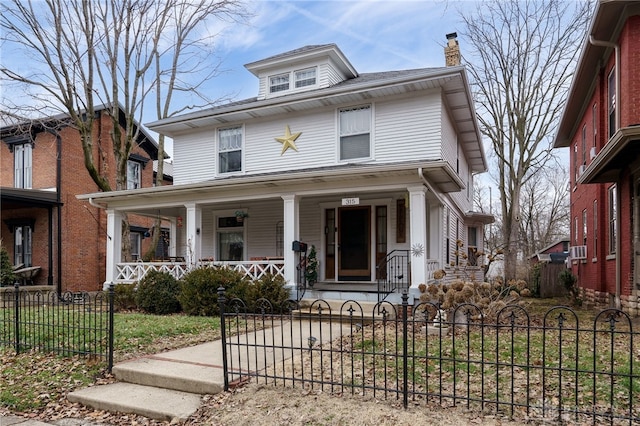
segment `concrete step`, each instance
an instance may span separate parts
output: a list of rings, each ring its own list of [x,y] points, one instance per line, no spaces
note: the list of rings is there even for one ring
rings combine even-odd
[[[200,394],[214,394],[222,392],[224,380],[222,367],[207,365],[185,361],[181,362],[173,360],[164,359],[160,357],[145,357],[128,362],[118,364],[113,367],[113,373],[119,381],[142,385]]]
[[[112,412],[133,413],[157,420],[168,421],[185,421],[201,406],[201,395],[192,393],[122,382],[112,384],[90,387],[72,392],[67,397],[69,401],[82,404],[100,410],[104,410]]]
[[[379,320],[383,319],[384,313],[383,309],[386,311],[387,319],[394,319],[396,312],[386,304],[379,305],[376,309],[377,302],[369,301],[355,302],[351,302],[343,300],[327,299],[318,300],[305,298],[300,301],[300,309],[293,311],[292,314],[297,317],[312,319],[321,315],[328,317],[330,311],[333,320],[349,321],[353,318],[355,322],[366,321]]]

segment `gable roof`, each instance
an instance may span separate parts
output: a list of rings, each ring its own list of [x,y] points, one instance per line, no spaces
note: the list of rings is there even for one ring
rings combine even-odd
[[[21,121],[13,121],[10,124],[0,128],[0,135],[4,141],[14,138],[24,138],[27,132],[31,132],[31,138],[35,138],[35,134],[48,130],[58,130],[70,125],[70,120],[69,115],[65,113],[32,119],[25,118]],[[134,125],[138,130],[138,136],[136,141],[141,148],[148,154],[151,159],[157,159],[158,155],[158,144],[150,134],[134,120]],[[119,123],[124,127],[126,123],[123,106],[119,104]],[[94,109],[96,113],[107,110],[112,107],[108,104],[96,105]]]
[[[321,45],[309,45],[286,52],[275,55],[264,59],[246,64],[245,68],[258,77],[260,72],[285,64],[290,64],[293,59],[297,62],[305,62],[315,58],[324,57],[329,56],[340,71],[344,73],[349,78],[353,78],[359,76],[356,70],[336,44],[323,44]]]
[[[590,35],[596,40],[615,43],[621,30],[623,24],[629,15],[640,13],[640,3],[636,1],[608,0],[600,0],[597,5],[591,23],[588,34],[583,43],[582,50],[573,78],[563,114],[560,121],[554,143],[554,147],[569,147],[580,121],[588,106],[587,102],[595,89],[597,70],[601,68],[601,60],[608,56],[612,48],[593,44],[589,40]]]
[[[226,124],[323,107],[358,102],[369,102],[373,99],[415,91],[441,88],[452,117],[460,136],[459,142],[463,145],[473,171],[481,172],[486,170],[486,159],[477,122],[473,99],[464,66],[455,66],[369,73],[365,73],[326,88],[322,88],[265,99],[255,97],[153,122],[146,125],[151,129],[171,137],[198,128],[214,127]]]

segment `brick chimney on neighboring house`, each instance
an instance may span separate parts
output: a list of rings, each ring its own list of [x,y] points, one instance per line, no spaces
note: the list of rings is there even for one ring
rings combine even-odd
[[[461,65],[461,58],[459,46],[457,39],[457,33],[453,32],[445,35],[448,41],[444,49],[445,55],[445,60],[446,66],[457,66]]]

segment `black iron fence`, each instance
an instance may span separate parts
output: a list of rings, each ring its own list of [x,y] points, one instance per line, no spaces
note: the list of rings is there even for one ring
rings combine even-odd
[[[0,345],[13,348],[18,353],[36,349],[45,352],[51,352],[66,356],[78,355],[104,358],[110,372],[113,365],[113,330],[114,294],[113,285],[107,292],[68,292],[60,294],[53,291],[41,292],[43,291],[32,292],[15,285],[13,289],[5,289],[0,295]]]
[[[475,305],[463,304],[447,315],[437,305],[426,303],[409,307],[405,294],[402,306],[395,306],[387,302],[378,303],[370,312],[364,312],[361,305],[354,301],[346,301],[339,309],[320,299],[301,311],[293,309],[283,316],[265,300],[259,313],[248,313],[242,301],[224,299],[222,292],[220,297],[224,352],[225,386],[251,379],[270,384],[319,389],[325,392],[365,395],[402,400],[405,408],[409,401],[437,404],[441,406],[458,406],[530,420],[623,424],[640,424],[640,343],[631,318],[622,311],[610,309],[601,312],[583,328],[576,311],[566,307],[554,307],[542,315],[532,316],[520,306],[507,306],[489,315]]]

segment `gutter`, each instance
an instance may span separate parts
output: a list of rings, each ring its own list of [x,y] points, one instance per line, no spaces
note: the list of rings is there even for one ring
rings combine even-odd
[[[620,299],[621,291],[621,237],[621,191],[619,183],[616,187],[616,199],[617,203],[616,220],[616,259],[615,304],[616,309],[621,309],[621,303]],[[596,40],[590,33],[589,41],[592,45],[613,48],[615,57],[615,82],[616,84],[615,99],[616,104],[615,117],[616,130],[620,129],[620,86],[621,74],[620,65],[621,61],[620,46],[616,43],[600,40]]]
[[[89,197],[88,200],[88,201],[90,205],[99,209],[101,209],[106,210],[107,208],[104,204],[100,204],[94,201],[93,197]]]

